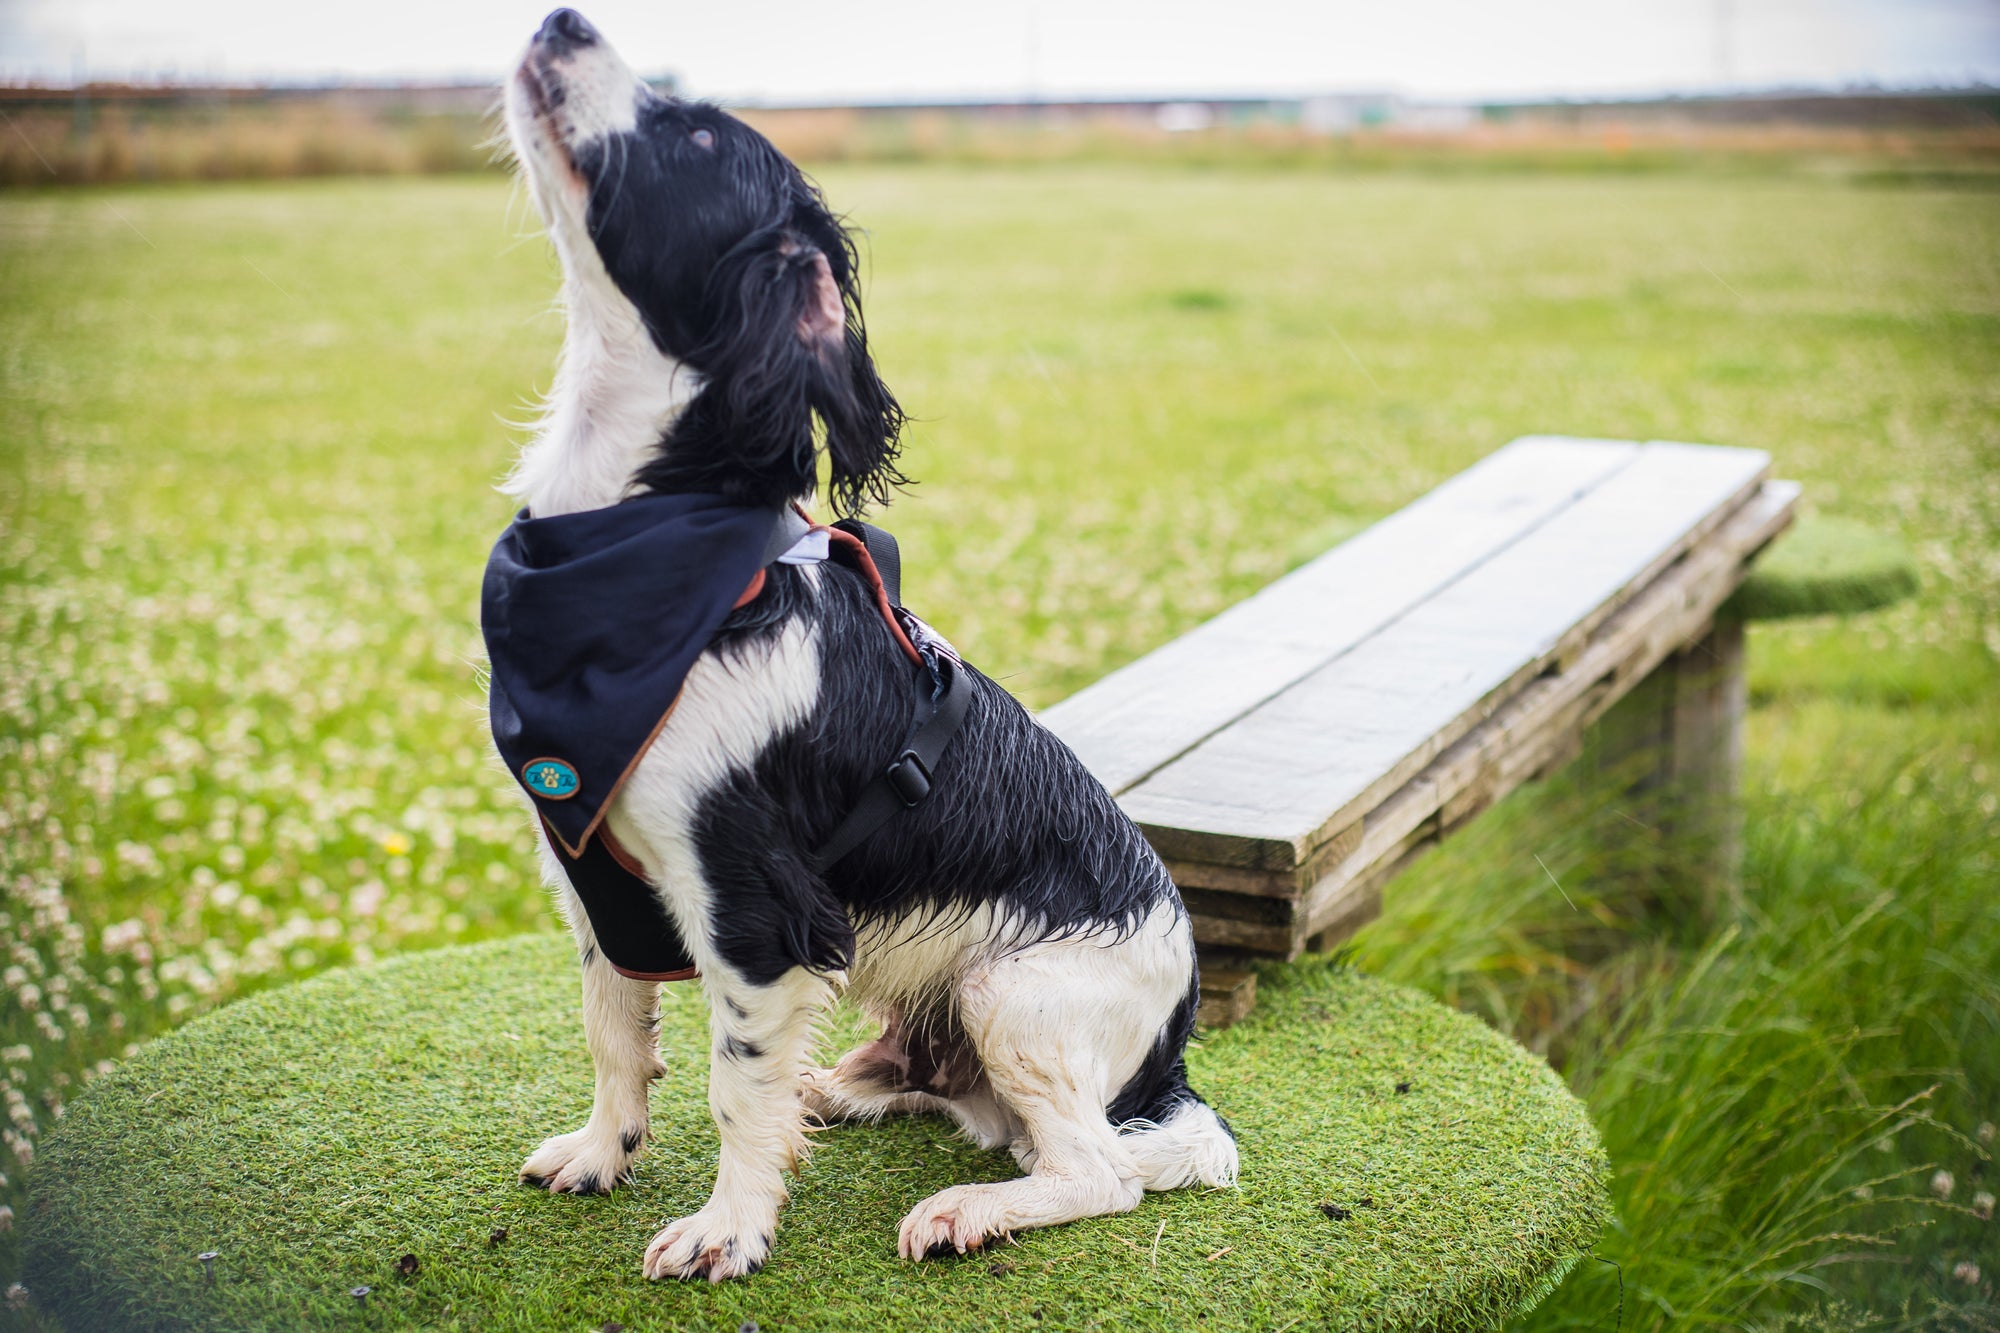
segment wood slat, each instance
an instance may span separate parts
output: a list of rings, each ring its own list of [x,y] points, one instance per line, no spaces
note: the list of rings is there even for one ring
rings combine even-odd
[[[1757,451],[1657,443],[1643,446],[1591,487],[1334,658],[1124,792],[1119,801],[1168,857],[1289,872],[1404,784],[1436,756],[1539,675],[1573,660],[1606,617],[1750,500],[1768,469],[1769,457]]]
[[[1629,442],[1530,437],[1514,441],[1410,505],[1197,628],[1052,707],[1041,718],[1115,795],[1123,792],[1371,636],[1573,505],[1638,458],[1642,447]]]
[[[1219,894],[1198,892],[1190,897],[1195,937],[1205,948],[1293,957],[1313,939],[1313,947],[1329,947],[1378,914],[1383,886],[1418,856],[1528,779],[1540,776],[1573,756],[1583,730],[1679,649],[1698,637],[1742,578],[1749,560],[1790,523],[1799,487],[1791,482],[1769,482],[1707,542],[1605,622],[1570,670],[1539,679],[1435,759],[1338,841],[1343,852],[1304,894],[1291,893],[1289,918],[1267,903],[1251,918]],[[1176,881],[1203,868],[1174,862]],[[1219,906],[1231,915],[1208,918],[1202,906]]]
[[[1447,749],[1366,817],[1364,833],[1347,856],[1327,872],[1301,900],[1293,952],[1308,937],[1355,926],[1369,918],[1356,910],[1378,902],[1381,886],[1422,850],[1467,822],[1572,749],[1570,742],[1678,649],[1702,636],[1721,605],[1741,582],[1749,559],[1789,525],[1800,489],[1794,482],[1772,481],[1686,560],[1664,574],[1603,624],[1569,670],[1539,679]]]

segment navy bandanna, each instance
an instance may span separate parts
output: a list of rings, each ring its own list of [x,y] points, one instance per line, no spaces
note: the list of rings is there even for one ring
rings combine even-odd
[[[495,545],[485,573],[480,617],[491,668],[490,721],[498,752],[570,857],[582,856],[617,790],[655,735],[692,665],[762,568],[781,513],[771,509],[736,505],[709,494],[655,494],[606,508],[539,519],[520,514]]]

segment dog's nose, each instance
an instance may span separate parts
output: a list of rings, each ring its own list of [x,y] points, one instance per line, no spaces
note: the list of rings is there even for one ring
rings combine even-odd
[[[537,42],[551,49],[558,54],[595,43],[599,35],[589,22],[577,11],[566,7],[557,9],[547,16],[536,36]]]

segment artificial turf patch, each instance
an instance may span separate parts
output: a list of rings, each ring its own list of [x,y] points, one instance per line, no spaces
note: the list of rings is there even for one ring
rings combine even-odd
[[[1822,615],[1855,614],[1891,605],[1915,595],[1921,588],[1914,555],[1901,539],[1837,516],[1813,515],[1801,521],[1762,555],[1732,599],[1731,608],[1746,619],[1765,620]]]
[[[605,1198],[557,1197],[516,1184],[516,1168],[541,1137],[582,1124],[591,1088],[567,940],[531,935],[335,973],[231,1005],[151,1044],[72,1101],[35,1165],[27,1280],[37,1302],[74,1329],[169,1328],[731,1329],[1049,1329],[1490,1328],[1552,1287],[1597,1237],[1608,1216],[1605,1157],[1585,1111],[1544,1063],[1486,1027],[1417,993],[1319,962],[1271,970],[1253,1017],[1191,1051],[1193,1082],[1237,1128],[1244,1163],[1240,1190],[1150,1194],[1136,1212],[1031,1233],[982,1255],[913,1265],[894,1256],[903,1212],[946,1185],[1018,1175],[1010,1157],[976,1150],[929,1116],[829,1130],[795,1186],[767,1268],[724,1286],[646,1282],[638,1262],[654,1230],[705,1201],[716,1147],[705,1099],[707,1024],[697,988],[668,986],[660,1042],[670,1073],[655,1086],[652,1141],[630,1185]],[[834,1039],[855,1036],[859,1020],[843,1015]],[[215,1252],[212,1282],[195,1256]],[[349,1291],[372,1287],[364,1310]]]

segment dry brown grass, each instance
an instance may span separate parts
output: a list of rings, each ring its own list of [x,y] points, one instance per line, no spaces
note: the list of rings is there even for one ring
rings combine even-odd
[[[363,99],[332,93],[307,97],[186,99],[167,104],[130,100],[82,100],[65,109],[45,102],[23,104],[0,101],[0,184],[17,185],[435,173],[474,170],[491,166],[490,126],[478,111],[380,108]]]
[[[794,158],[806,163],[935,161],[988,164],[1132,160],[1212,165],[1646,171],[1701,165],[2000,183],[2000,124],[1869,125],[1746,123],[1594,108],[1585,115],[1534,114],[1485,118],[1449,131],[1386,127],[1335,135],[1264,118],[1191,133],[1169,133],[1143,108],[1110,106],[745,109],[741,114]],[[481,89],[288,92],[106,89],[80,97],[0,89],[0,185],[438,173],[493,169],[491,110]]]

